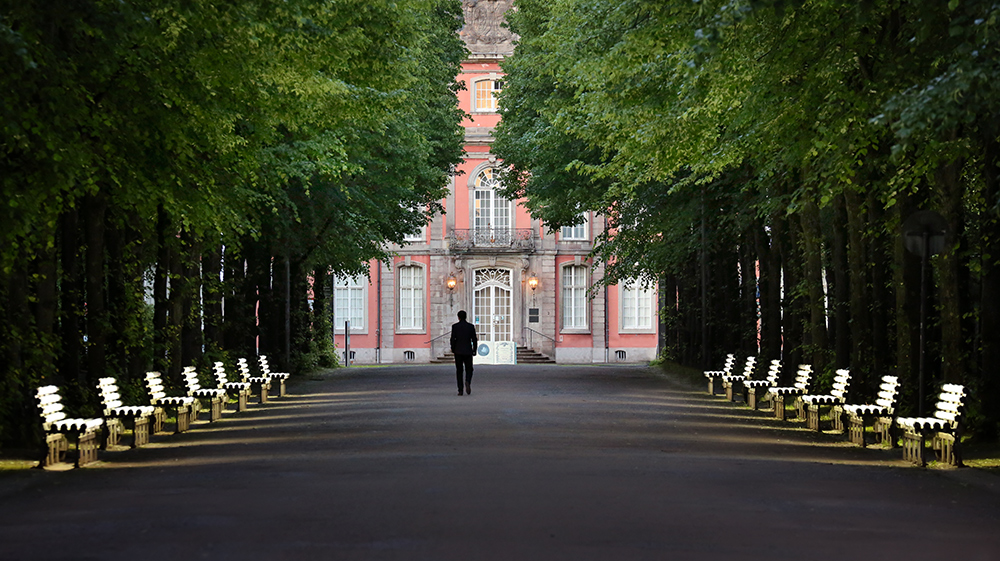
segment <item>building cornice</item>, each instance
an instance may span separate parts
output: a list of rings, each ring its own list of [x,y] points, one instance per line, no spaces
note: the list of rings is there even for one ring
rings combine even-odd
[[[493,141],[493,127],[467,127],[465,130],[465,144],[470,145],[490,145]]]

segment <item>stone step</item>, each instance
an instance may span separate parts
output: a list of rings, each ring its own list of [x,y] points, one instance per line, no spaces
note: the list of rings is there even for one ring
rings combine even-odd
[[[534,364],[555,364],[555,361],[549,357],[526,347],[519,346],[517,349],[517,363]],[[443,364],[454,363],[454,354],[447,350],[444,355],[435,358],[430,361],[433,364]]]

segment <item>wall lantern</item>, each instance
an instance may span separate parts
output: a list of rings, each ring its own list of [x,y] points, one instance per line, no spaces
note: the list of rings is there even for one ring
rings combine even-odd
[[[534,292],[536,288],[537,288],[539,284],[539,280],[536,276],[532,275],[527,280],[528,287]]]
[[[446,286],[449,291],[449,305],[454,306],[453,298],[454,296],[454,292],[457,286],[458,282],[454,274],[450,274],[446,281]]]

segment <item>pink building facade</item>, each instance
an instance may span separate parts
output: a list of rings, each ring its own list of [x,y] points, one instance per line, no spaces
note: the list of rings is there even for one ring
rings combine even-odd
[[[470,53],[458,78],[467,86],[457,97],[460,108],[472,117],[465,121],[466,157],[452,178],[442,215],[437,215],[428,226],[412,234],[405,245],[392,247],[395,256],[390,263],[370,262],[370,279],[336,279],[333,297],[337,347],[343,357],[356,364],[426,362],[442,357],[448,349],[450,328],[459,310],[466,310],[486,346],[511,345],[533,349],[561,363],[645,362],[655,358],[658,338],[657,288],[634,284],[612,286],[588,292],[603,276],[603,268],[587,258],[595,239],[604,229],[604,218],[589,212],[583,225],[551,232],[541,221],[532,217],[519,202],[506,200],[497,193],[496,170],[503,164],[491,153],[492,131],[500,121],[494,93],[503,88],[503,74],[499,63],[513,52],[512,36],[499,23],[511,0],[463,1],[466,23],[461,33]],[[345,339],[345,325],[350,321],[350,341]]]

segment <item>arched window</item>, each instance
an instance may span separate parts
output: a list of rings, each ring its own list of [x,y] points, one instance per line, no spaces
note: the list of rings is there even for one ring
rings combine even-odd
[[[497,112],[497,101],[496,94],[502,90],[503,86],[503,81],[499,79],[485,79],[474,82],[474,112]]]
[[[488,168],[481,171],[476,178],[475,182],[474,205],[474,227],[478,233],[485,230],[500,231],[505,232],[512,227],[512,203],[500,195],[497,191],[501,186],[497,174],[497,170],[493,168]]]
[[[425,305],[425,276],[423,267],[416,265],[404,265],[397,268],[398,278],[398,330],[424,331]]]
[[[588,274],[587,267],[579,265],[570,265],[562,268],[561,286],[562,290],[562,330],[584,330],[588,327],[586,291],[588,284]]]

